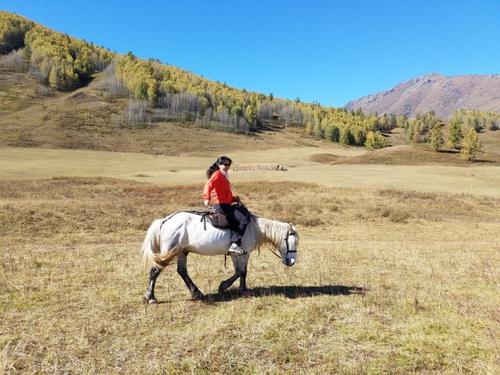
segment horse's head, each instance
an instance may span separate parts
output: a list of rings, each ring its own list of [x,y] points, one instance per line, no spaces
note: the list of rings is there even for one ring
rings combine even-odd
[[[295,227],[290,223],[285,236],[280,247],[280,251],[283,264],[287,266],[292,266],[296,263],[297,259],[297,251],[298,247],[299,239],[298,233]]]

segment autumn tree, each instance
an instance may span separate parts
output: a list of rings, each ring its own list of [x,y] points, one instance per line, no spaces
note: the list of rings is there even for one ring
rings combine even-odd
[[[380,132],[377,132],[369,131],[366,138],[365,145],[367,147],[373,149],[377,149],[385,147],[386,143],[384,138]]]
[[[457,149],[459,148],[463,137],[460,121],[457,119],[452,119],[450,124],[449,131],[449,137],[448,137],[450,145],[452,148]]]
[[[442,147],[444,143],[444,139],[442,130],[440,124],[436,124],[431,130],[430,135],[430,142],[435,151],[437,151]]]
[[[474,128],[470,128],[466,135],[462,141],[461,150],[461,155],[462,159],[472,161],[476,159],[477,155],[480,151],[480,143],[478,135]]]

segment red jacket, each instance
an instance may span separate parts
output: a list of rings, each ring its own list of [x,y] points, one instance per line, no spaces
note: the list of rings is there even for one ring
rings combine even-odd
[[[209,200],[209,204],[213,205],[218,204],[224,204],[226,203],[231,204],[235,200],[233,195],[231,191],[231,187],[229,181],[225,175],[219,170],[213,173],[213,174],[204,187],[203,194],[203,200]]]

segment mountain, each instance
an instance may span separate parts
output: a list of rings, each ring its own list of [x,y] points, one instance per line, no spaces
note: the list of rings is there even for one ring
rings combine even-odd
[[[389,90],[363,97],[346,104],[345,109],[354,110],[359,108],[368,113],[392,113],[397,115],[404,114],[412,118],[418,113],[434,110],[439,117],[448,118],[457,109],[464,108],[500,112],[500,75],[466,75],[446,77],[436,73],[432,73],[406,81]]]

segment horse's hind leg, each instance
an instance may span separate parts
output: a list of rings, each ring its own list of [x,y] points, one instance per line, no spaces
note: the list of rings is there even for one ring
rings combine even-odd
[[[204,297],[204,295],[198,288],[191,279],[188,274],[187,267],[187,253],[182,253],[178,256],[177,263],[177,271],[184,281],[190,291],[191,295],[194,300],[202,300]]]
[[[149,304],[153,304],[158,302],[154,294],[154,291],[156,280],[160,274],[162,270],[163,269],[158,266],[152,266],[150,270],[148,288],[143,297],[144,303]]]

